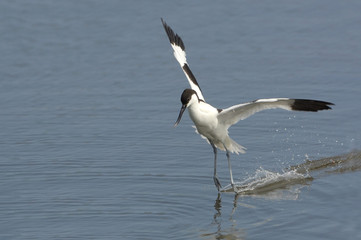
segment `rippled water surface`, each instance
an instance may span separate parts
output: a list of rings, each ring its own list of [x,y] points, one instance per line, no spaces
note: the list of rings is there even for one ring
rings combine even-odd
[[[360,201],[361,195],[361,131],[360,118],[361,60],[360,1],[292,1],[229,1],[225,2],[193,1],[168,2],[160,1],[15,1],[5,0],[0,2],[0,239],[361,239]],[[319,99],[335,103],[333,110],[316,113],[290,112],[280,110],[264,111],[233,126],[229,131],[233,139],[247,148],[247,154],[231,155],[234,178],[241,193],[224,192],[218,194],[213,183],[213,155],[211,147],[195,133],[187,113],[177,128],[173,128],[180,106],[180,93],[189,85],[174,57],[160,21],[161,16],[182,37],[186,45],[188,61],[201,86],[207,102],[219,108],[266,97],[287,97]],[[219,152],[218,174],[223,185],[230,184],[225,152]]]

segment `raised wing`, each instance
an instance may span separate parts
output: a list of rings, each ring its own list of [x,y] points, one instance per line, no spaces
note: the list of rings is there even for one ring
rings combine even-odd
[[[228,127],[236,123],[241,120],[245,119],[254,114],[262,110],[279,108],[291,111],[307,111],[316,112],[320,110],[324,110],[331,109],[330,105],[334,105],[333,103],[315,100],[298,99],[280,98],[271,98],[269,99],[261,99],[257,100],[247,103],[235,105],[226,109],[221,110],[218,116],[218,120],[224,124]]]
[[[199,99],[204,101],[204,96],[203,98],[202,92],[196,79],[190,69],[186,60],[186,56],[185,47],[183,42],[179,35],[174,33],[174,32],[166,23],[162,18],[161,20],[164,28],[167,34],[172,47],[174,51],[174,55],[176,59],[179,63],[187,78],[191,87],[197,94]]]

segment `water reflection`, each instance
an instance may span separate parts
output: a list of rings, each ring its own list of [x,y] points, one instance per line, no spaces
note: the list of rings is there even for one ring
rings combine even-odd
[[[233,207],[227,222],[224,222],[224,216],[222,216],[222,198],[221,194],[218,193],[217,198],[215,201],[214,205],[214,209],[215,211],[213,217],[212,226],[213,224],[216,228],[216,232],[202,234],[201,237],[204,239],[215,239],[220,240],[218,239],[240,240],[245,239],[245,231],[244,229],[237,226],[237,222],[234,218],[233,220],[233,215],[237,207],[237,194],[236,196],[235,194]],[[223,214],[226,215],[228,214]],[[229,225],[230,222],[230,227]]]

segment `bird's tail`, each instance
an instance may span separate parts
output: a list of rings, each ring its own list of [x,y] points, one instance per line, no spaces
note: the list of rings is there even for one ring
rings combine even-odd
[[[213,143],[217,146],[215,147],[219,148],[221,150],[226,151],[225,146],[229,152],[238,154],[241,153],[245,153],[246,148],[242,146],[233,140],[229,137],[227,137],[224,142],[224,146],[222,142]]]
[[[242,154],[246,152],[246,148],[239,144],[233,140],[228,136],[227,136],[224,142],[224,146],[222,141],[212,141],[215,146],[219,149],[223,151],[226,151],[225,147],[228,148],[226,149],[232,153],[236,153],[237,154],[242,153]],[[208,143],[211,144],[208,138],[200,134],[200,136],[206,140],[207,140]],[[199,134],[195,125],[191,127],[195,128],[196,133]]]
[[[237,154],[241,153],[245,153],[246,148],[236,142],[229,137],[225,140],[225,145],[229,152],[230,151],[231,153],[235,153]]]

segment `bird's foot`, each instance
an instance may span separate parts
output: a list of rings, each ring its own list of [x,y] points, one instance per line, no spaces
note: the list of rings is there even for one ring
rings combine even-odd
[[[217,176],[215,175],[213,178],[215,185],[218,191],[219,192],[222,187],[219,180]]]
[[[233,189],[234,192],[237,193],[238,193],[239,190],[238,189],[234,183],[231,183],[231,185]]]

